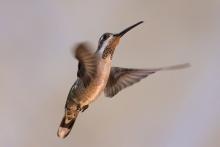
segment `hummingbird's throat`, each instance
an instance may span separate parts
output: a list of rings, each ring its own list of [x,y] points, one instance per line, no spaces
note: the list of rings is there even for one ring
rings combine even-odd
[[[109,44],[108,44],[103,52],[102,58],[105,59],[106,59],[109,55],[111,59],[112,59],[114,52],[114,51],[120,40],[120,37],[115,37],[113,38],[112,38]]]

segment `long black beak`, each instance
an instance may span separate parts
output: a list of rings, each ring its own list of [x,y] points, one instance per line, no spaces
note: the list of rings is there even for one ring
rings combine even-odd
[[[144,22],[142,21],[139,22],[125,29],[119,33],[117,34],[114,35],[117,36],[121,37],[129,31],[140,24]]]

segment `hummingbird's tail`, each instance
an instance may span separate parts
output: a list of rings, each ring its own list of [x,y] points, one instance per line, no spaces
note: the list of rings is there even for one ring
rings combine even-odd
[[[58,129],[57,136],[60,138],[65,138],[70,132],[74,124],[79,112],[78,110],[69,110],[67,109],[64,116]]]

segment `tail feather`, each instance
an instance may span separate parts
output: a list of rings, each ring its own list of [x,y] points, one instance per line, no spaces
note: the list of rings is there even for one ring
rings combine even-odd
[[[79,112],[78,111],[74,111],[74,113],[70,116],[74,116],[72,117],[70,117],[66,115],[64,116],[58,129],[57,135],[59,138],[63,138],[67,137],[71,130],[75,122]]]

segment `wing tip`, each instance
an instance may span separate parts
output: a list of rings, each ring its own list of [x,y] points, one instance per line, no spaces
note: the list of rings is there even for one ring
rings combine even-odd
[[[182,63],[184,64],[180,64],[166,67],[160,69],[163,70],[176,70],[183,69],[191,67],[191,64],[189,63]]]

